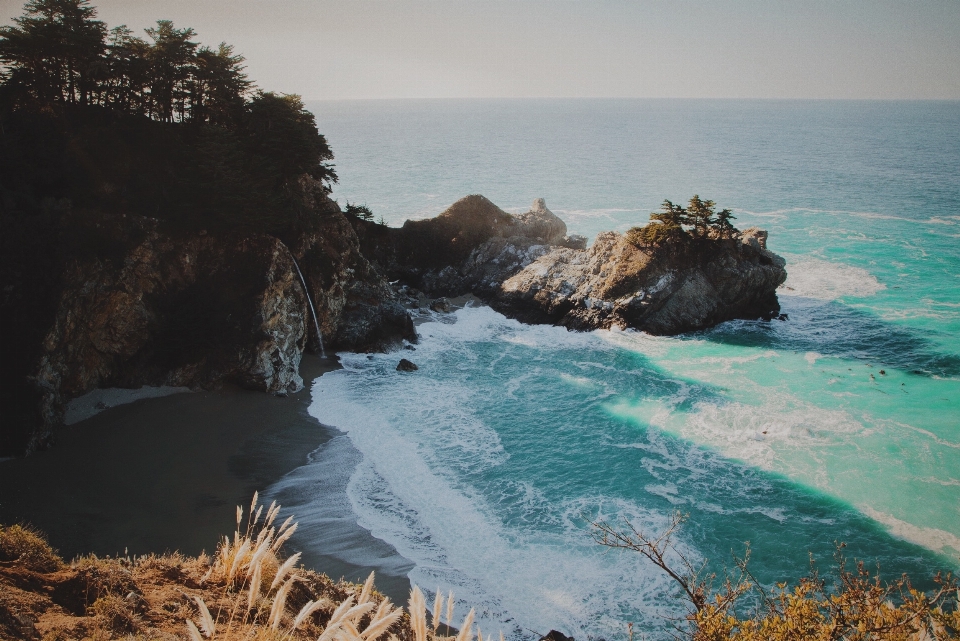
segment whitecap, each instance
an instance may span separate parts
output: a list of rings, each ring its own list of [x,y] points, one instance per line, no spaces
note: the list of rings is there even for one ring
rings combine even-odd
[[[846,297],[870,297],[887,288],[875,276],[865,269],[848,265],[811,258],[805,258],[787,264],[788,278],[778,291],[779,295],[805,297],[822,300],[833,300]]]
[[[960,552],[960,537],[952,533],[937,528],[917,526],[880,511],[874,509],[869,506],[859,506],[860,510],[869,517],[880,523],[893,535],[930,549],[955,555]]]

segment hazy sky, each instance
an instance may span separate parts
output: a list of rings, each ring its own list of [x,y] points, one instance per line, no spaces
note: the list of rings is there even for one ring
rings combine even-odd
[[[138,31],[161,18],[194,28],[203,44],[232,43],[248,60],[248,73],[263,89],[300,94],[306,99],[436,97],[707,97],[740,98],[960,98],[960,0],[715,0],[711,1],[543,0],[93,0],[109,27],[124,23]],[[0,15],[5,21],[21,13],[22,1],[0,0]]]

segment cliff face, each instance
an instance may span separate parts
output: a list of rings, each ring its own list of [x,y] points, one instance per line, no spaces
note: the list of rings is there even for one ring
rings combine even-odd
[[[503,283],[492,302],[500,311],[527,322],[553,323],[580,330],[613,327],[630,327],[656,334],[673,334],[705,328],[730,319],[772,318],[780,311],[775,289],[786,280],[785,260],[766,249],[767,232],[754,228],[744,231],[739,239],[712,240],[699,246],[671,253],[640,249],[615,232],[600,233],[588,250],[558,248],[549,252]]]
[[[339,209],[308,183],[302,185],[305,204],[315,215],[309,230],[291,234],[284,240],[267,234],[217,235],[204,233],[167,235],[151,219],[121,216],[115,218],[137,228],[136,241],[112,256],[94,255],[65,261],[52,319],[34,318],[34,322],[48,324],[35,364],[28,373],[39,392],[40,425],[35,426],[28,449],[42,446],[52,427],[62,422],[65,403],[96,388],[153,385],[209,387],[225,380],[273,394],[301,390],[303,383],[298,371],[303,350],[321,351],[308,302],[294,261],[298,262],[315,308],[327,349],[382,350],[404,339],[416,341],[413,323],[384,278],[360,253],[357,236]]]
[[[97,387],[138,387],[144,385],[206,386],[226,378],[269,392],[295,391],[303,387],[298,371],[306,324],[306,299],[295,273],[290,254],[278,239],[264,235],[226,240],[205,236],[174,240],[151,230],[147,239],[125,256],[121,265],[99,260],[68,266],[54,324],[45,338],[35,380],[43,392],[42,416],[46,425],[59,424],[64,403]]]

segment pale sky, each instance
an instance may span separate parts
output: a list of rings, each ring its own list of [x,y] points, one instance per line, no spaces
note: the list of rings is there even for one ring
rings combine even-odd
[[[248,74],[265,90],[300,94],[306,99],[502,97],[611,97],[960,99],[960,0],[711,0],[512,0],[93,0],[101,18],[111,27],[124,23],[138,31],[162,18],[197,30],[199,42],[213,46],[226,40],[247,58]],[[21,13],[23,1],[0,0],[0,17],[4,22]]]

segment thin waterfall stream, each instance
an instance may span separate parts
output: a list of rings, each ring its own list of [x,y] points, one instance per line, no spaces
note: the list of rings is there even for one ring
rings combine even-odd
[[[290,252],[290,255],[303,287],[308,303],[314,323],[317,337],[320,348],[321,357],[326,359],[326,356],[321,333],[314,305],[306,281],[292,252]]]

